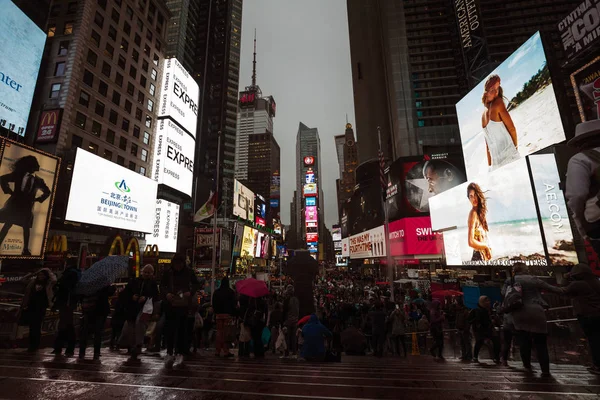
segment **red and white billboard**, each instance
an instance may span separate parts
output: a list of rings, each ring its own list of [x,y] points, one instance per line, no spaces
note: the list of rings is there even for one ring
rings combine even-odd
[[[305,211],[305,222],[316,222],[318,221],[317,216],[318,218],[317,207],[315,206],[306,206]]]
[[[304,165],[306,166],[310,166],[314,165],[315,161],[315,158],[312,156],[305,156],[304,159]]]
[[[392,256],[419,255],[426,255],[443,254],[443,235],[440,233],[436,233],[432,230],[430,217],[415,217],[411,218],[406,218],[389,223],[390,252]]]
[[[308,233],[307,231],[306,236],[306,241],[309,242],[318,242],[318,233]]]
[[[60,121],[61,115],[61,109],[56,109],[52,110],[46,110],[42,112],[40,119],[40,123],[36,139],[36,142],[40,143],[47,142],[53,142],[57,140]]]

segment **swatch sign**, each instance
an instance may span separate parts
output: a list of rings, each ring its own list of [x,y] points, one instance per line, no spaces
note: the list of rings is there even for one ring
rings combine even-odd
[[[389,223],[389,230],[390,250],[392,256],[419,255],[426,255],[443,254],[443,235],[440,233],[436,233],[432,230],[430,217],[415,217],[411,218],[406,218]]]

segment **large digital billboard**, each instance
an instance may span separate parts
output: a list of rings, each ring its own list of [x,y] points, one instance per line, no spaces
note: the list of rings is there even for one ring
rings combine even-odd
[[[236,179],[234,179],[233,213],[234,215],[249,221],[254,222],[254,215],[255,207],[254,202],[255,198],[255,194],[245,186]]]
[[[382,257],[386,257],[385,234],[384,226],[381,226],[356,235],[350,236],[349,241],[349,254],[351,259],[358,259]]]
[[[157,245],[159,252],[166,252],[175,253],[177,250],[177,239],[179,223],[179,205],[160,199],[156,199],[156,205],[154,227],[153,231],[151,235],[146,235],[146,242],[150,245]]]
[[[571,81],[580,113],[581,121],[587,121],[600,119],[600,56],[596,58],[571,74]]]
[[[77,148],[66,214],[66,220],[147,233],[152,233],[154,229],[157,189],[156,182],[135,172],[104,159],[82,149]]]
[[[0,185],[3,189],[0,193],[0,226],[0,258],[12,258],[29,257],[42,258],[43,256],[52,209],[60,161],[57,157],[28,148],[9,141],[2,141],[2,157],[0,161]]]
[[[308,206],[316,206],[316,197],[307,197],[305,200],[305,205]]]
[[[199,87],[195,80],[175,58],[165,59],[163,65],[163,73],[162,88],[159,112],[157,117],[169,117],[179,124],[195,139],[198,114]]]
[[[318,216],[317,207],[315,206],[308,206],[306,207],[305,208],[305,222],[318,222]]]
[[[244,226],[240,256],[243,257],[254,257],[255,255],[256,243],[258,232],[257,230],[252,228],[248,226]]]
[[[10,0],[0,0],[0,7],[2,14],[0,21],[0,32],[2,32],[2,39],[0,43],[0,100],[0,126],[24,137],[36,83],[46,38],[46,34],[40,29]]]
[[[152,177],[159,184],[163,184],[179,191],[189,196],[193,195],[192,194],[195,148],[195,140],[185,131],[169,119],[163,119],[158,121],[158,126],[154,143],[154,155]]]
[[[317,187],[316,183],[308,183],[304,185],[304,189],[303,192],[304,192],[304,196],[316,196],[317,194]]]
[[[432,230],[430,217],[412,217],[394,221],[389,223],[389,232],[390,252],[392,256],[419,255],[430,255],[443,254],[443,237],[441,233],[437,233]]]
[[[532,153],[564,140],[565,135],[550,73],[539,32],[534,35],[461,100],[456,105],[467,176],[471,180]]]
[[[335,242],[341,241],[342,240],[342,236],[341,227],[338,225],[334,225],[331,232],[332,234],[332,240]]]
[[[417,216],[429,212],[429,198],[465,182],[464,164],[461,157],[456,155],[445,154],[429,154],[421,156],[399,158],[390,165],[387,175],[386,204],[389,220],[395,220],[408,216]]]
[[[573,58],[595,45],[600,36],[598,33],[600,30],[600,0],[582,0],[579,5],[560,21],[558,25],[558,30],[561,36],[563,47],[565,54],[568,59]]]
[[[313,233],[307,232],[306,235],[306,241],[309,242],[318,242],[318,233]]]
[[[565,199],[561,189],[559,173],[554,154],[529,155],[529,162],[538,203],[549,260],[552,265],[574,265],[578,263],[578,258],[575,249],[572,231]]]
[[[531,265],[547,265],[533,193],[526,162],[523,158],[481,177],[476,180],[472,180],[429,199],[432,225],[433,230],[444,230],[443,237],[447,265],[511,265],[520,260]]]
[[[265,199],[261,195],[257,194],[255,198],[255,222],[257,225],[264,226],[266,225],[267,212],[267,208]]]

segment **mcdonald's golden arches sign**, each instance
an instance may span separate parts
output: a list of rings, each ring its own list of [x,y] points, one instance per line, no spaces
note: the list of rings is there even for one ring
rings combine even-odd
[[[57,139],[59,126],[61,117],[61,109],[56,109],[52,110],[46,110],[42,112],[39,126],[36,139],[36,142],[41,143],[52,142]]]

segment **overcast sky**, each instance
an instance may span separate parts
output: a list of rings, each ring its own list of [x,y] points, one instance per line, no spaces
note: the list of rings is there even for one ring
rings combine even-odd
[[[281,148],[281,213],[284,224],[290,224],[290,204],[295,186],[295,145],[299,121],[310,127],[318,128],[321,141],[322,165],[321,179],[324,185],[326,227],[338,222],[335,180],[340,177],[333,136],[345,133],[346,113],[350,123],[354,124],[354,110],[347,19],[346,0],[245,0],[243,4],[242,39],[240,77],[240,91],[251,83],[254,28],[257,28],[257,82],[264,96],[273,95],[277,105],[277,113],[274,123],[274,134]]]

